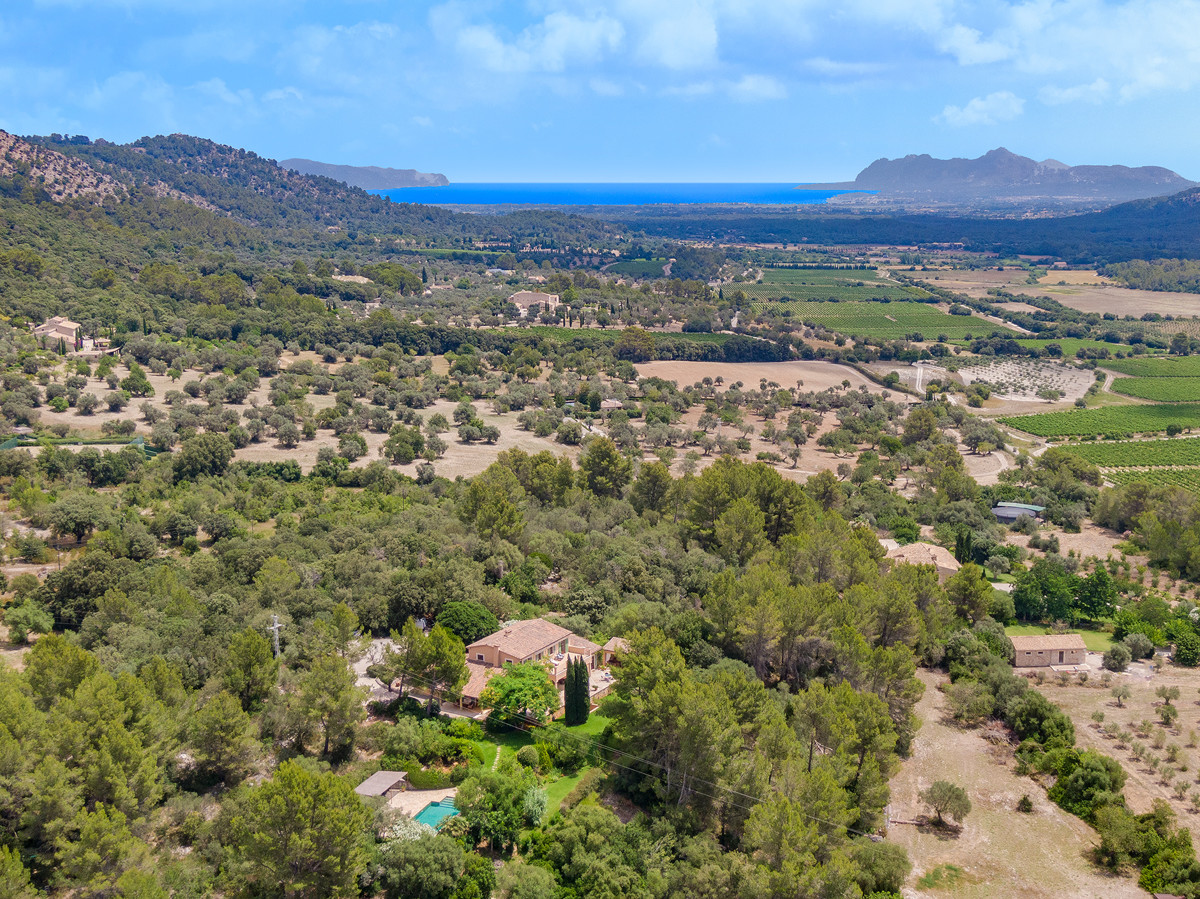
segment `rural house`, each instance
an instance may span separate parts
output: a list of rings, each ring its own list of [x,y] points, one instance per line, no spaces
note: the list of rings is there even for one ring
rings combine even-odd
[[[1087,651],[1082,636],[1075,634],[1057,634],[1036,636],[1014,636],[1010,638],[1014,646],[1015,652],[1014,667],[1042,667],[1063,665],[1068,666],[1079,665],[1085,662]]]
[[[62,316],[54,316],[42,324],[33,328],[34,335],[46,346],[51,348],[61,340],[71,349],[75,348],[77,338],[81,325]]]
[[[901,546],[896,546],[887,550],[886,557],[897,564],[930,565],[936,569],[939,582],[944,583],[962,567],[952,553],[943,547],[925,542],[915,542]]]
[[[518,307],[521,317],[527,317],[531,307],[536,306],[542,311],[552,311],[557,308],[560,303],[559,295],[532,291],[520,291],[515,293],[509,298],[509,302]]]
[[[466,660],[469,672],[468,681],[462,689],[462,702],[465,707],[478,706],[480,696],[488,680],[505,666],[527,662],[542,662],[548,665],[548,673],[556,685],[560,686],[565,682],[568,658],[583,658],[589,670],[594,671],[603,666],[604,652],[600,646],[544,619],[530,619],[509,624],[492,634],[474,642],[466,647]]]

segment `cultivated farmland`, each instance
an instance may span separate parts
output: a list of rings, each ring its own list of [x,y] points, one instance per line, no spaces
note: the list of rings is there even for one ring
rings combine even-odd
[[[1102,367],[1124,374],[1140,378],[1200,378],[1200,356],[1189,356],[1170,358],[1130,358],[1102,362]]]
[[[1200,377],[1131,377],[1115,379],[1111,387],[1114,392],[1159,402],[1171,403],[1200,401]]]
[[[1066,447],[1070,452],[1100,467],[1161,466],[1200,466],[1200,438],[1182,438],[1177,439],[1078,444]]]
[[[1168,425],[1176,424],[1184,428],[1200,428],[1200,404],[1193,404],[1131,405],[1093,409],[1081,409],[1002,418],[1002,423],[1039,437],[1086,436],[1113,434],[1123,435],[1139,433],[1153,433],[1165,430]]]
[[[755,303],[752,308],[756,313],[768,308],[773,312],[791,317],[792,321],[821,326],[831,331],[853,337],[858,336],[886,340],[910,338],[931,341],[943,336],[948,339],[988,336],[994,332],[1012,333],[1003,327],[976,317],[949,315],[933,305],[915,302],[827,302],[775,301]]]
[[[1166,486],[1179,487],[1195,492],[1200,490],[1200,467],[1183,467],[1179,468],[1165,468],[1143,469],[1129,468],[1104,471],[1104,477],[1113,483],[1120,485],[1137,482],[1141,482],[1160,487]]]
[[[918,288],[906,287],[882,278],[873,270],[815,269],[764,269],[761,282],[734,285],[753,300],[778,300],[785,297],[793,300],[852,301],[923,299],[930,296],[927,292]]]

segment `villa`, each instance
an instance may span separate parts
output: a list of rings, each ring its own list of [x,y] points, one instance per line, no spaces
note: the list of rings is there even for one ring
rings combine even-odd
[[[478,707],[481,694],[489,679],[502,671],[505,666],[530,662],[541,662],[546,665],[548,675],[559,688],[565,684],[568,660],[582,658],[592,675],[592,696],[597,698],[607,691],[611,678],[604,669],[607,658],[611,656],[604,648],[544,619],[531,619],[511,623],[494,633],[474,642],[466,647],[466,660],[470,677],[461,692],[463,706],[469,708]]]

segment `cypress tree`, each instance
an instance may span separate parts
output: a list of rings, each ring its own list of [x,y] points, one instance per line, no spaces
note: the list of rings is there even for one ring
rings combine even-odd
[[[568,661],[568,669],[565,687],[564,704],[565,708],[564,723],[569,726],[575,726],[585,723],[588,719],[590,710],[589,679],[587,666],[583,659],[573,659]]]

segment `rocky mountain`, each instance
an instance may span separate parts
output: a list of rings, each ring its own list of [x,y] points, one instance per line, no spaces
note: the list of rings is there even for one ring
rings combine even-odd
[[[1072,166],[1053,159],[1038,161],[998,148],[974,159],[938,159],[926,154],[910,155],[897,159],[878,159],[861,171],[853,181],[834,185],[805,185],[809,187],[824,187],[875,192],[871,194],[850,194],[838,199],[838,204],[905,209],[909,211],[944,210],[977,211],[1005,211],[1022,215],[1099,210],[1126,201],[1169,195],[1198,185],[1170,170],[1159,166],[1084,165]]]
[[[1111,198],[1132,199],[1174,193],[1197,185],[1170,170],[1158,166],[1129,167],[1117,165],[1070,166],[1055,160],[1037,161],[999,147],[976,159],[936,159],[926,154],[877,160],[859,173],[854,182],[858,188],[908,192],[928,192],[971,195],[1025,195],[1034,194],[1103,196]]]
[[[284,159],[278,163],[281,168],[295,171],[301,174],[322,176],[367,190],[383,190],[408,187],[429,186],[444,186],[450,183],[444,174],[425,173],[410,169],[400,169],[372,166],[357,166],[330,164],[301,158]]]
[[[85,161],[27,141],[0,130],[0,178],[7,182],[7,189],[0,192],[19,194],[27,190],[56,202],[79,198],[88,198],[100,202],[106,197],[123,193],[123,188],[115,179],[96,170]]]

